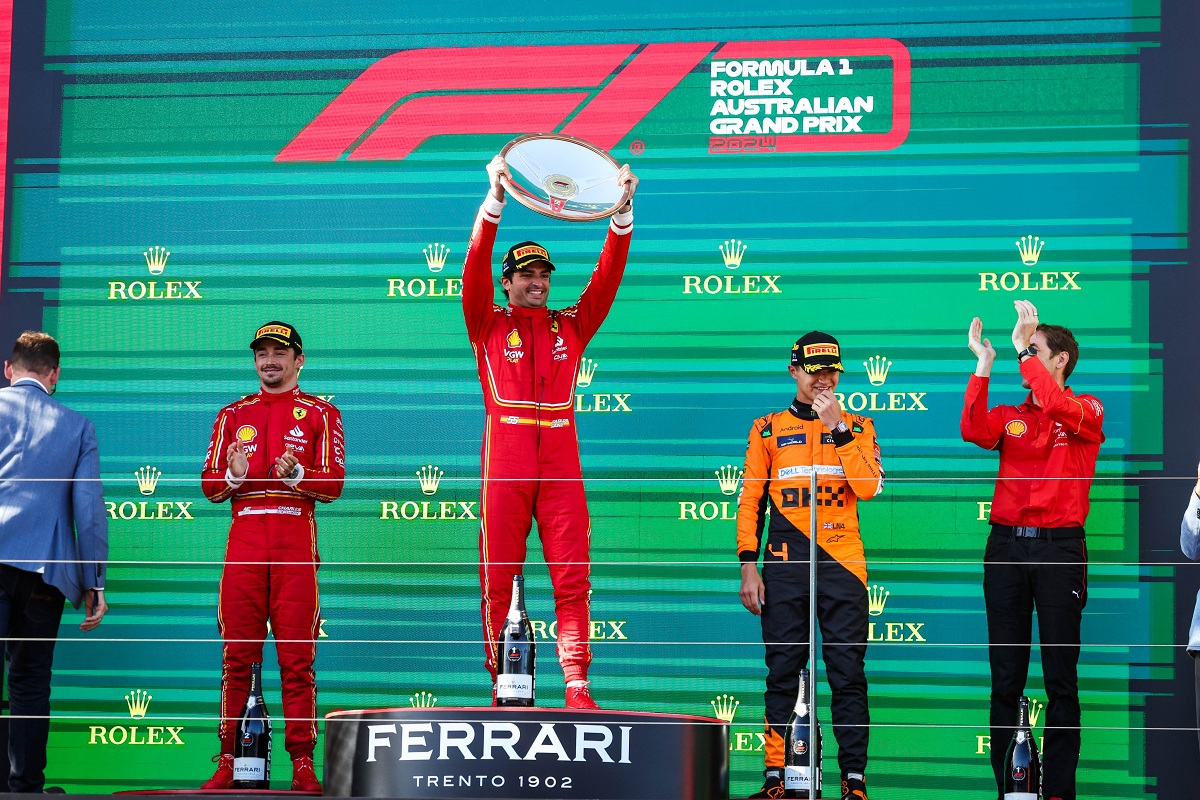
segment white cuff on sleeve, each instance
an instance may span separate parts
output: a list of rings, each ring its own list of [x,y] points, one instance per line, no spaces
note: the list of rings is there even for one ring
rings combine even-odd
[[[290,488],[293,488],[300,483],[304,476],[304,467],[298,464],[290,475],[281,479],[284,484]]]
[[[227,483],[230,487],[235,489],[240,487],[245,480],[245,476],[237,477],[233,476],[228,466],[225,477]]]
[[[481,207],[481,212],[493,222],[498,222],[506,204],[506,200],[496,200],[494,196],[489,192]]]
[[[631,207],[629,211],[616,213],[612,216],[610,225],[613,231],[619,234],[623,234],[628,233],[633,223],[633,212]]]

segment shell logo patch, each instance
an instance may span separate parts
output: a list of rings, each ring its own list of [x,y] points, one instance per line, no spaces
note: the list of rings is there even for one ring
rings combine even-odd
[[[507,335],[506,341],[508,346],[514,348],[518,348],[522,346],[522,341],[517,330],[515,328]]]
[[[1012,420],[1004,427],[1007,434],[1018,438],[1028,431],[1028,425],[1022,420]]]
[[[237,431],[235,435],[238,440],[243,443],[247,443],[253,441],[257,435],[257,431],[252,425],[242,425]]]

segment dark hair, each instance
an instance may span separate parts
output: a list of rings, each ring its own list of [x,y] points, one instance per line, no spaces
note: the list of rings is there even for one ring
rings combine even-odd
[[[57,341],[47,333],[29,330],[19,336],[13,348],[11,360],[12,365],[26,371],[45,376],[60,366],[60,351]]]
[[[1071,375],[1078,361],[1079,353],[1078,344],[1071,330],[1063,326],[1046,324],[1039,324],[1036,330],[1043,333],[1050,349],[1051,355],[1056,355],[1063,352],[1068,354],[1069,360],[1064,369],[1064,381]]]

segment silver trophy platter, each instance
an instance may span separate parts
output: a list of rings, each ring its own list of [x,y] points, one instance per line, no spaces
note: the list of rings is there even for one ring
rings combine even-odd
[[[511,179],[501,178],[504,189],[520,203],[533,211],[558,219],[570,221],[592,221],[612,216],[629,198],[628,187],[617,185],[619,166],[612,157],[586,141],[557,134],[533,134],[519,137],[508,143],[500,152],[506,163]]]

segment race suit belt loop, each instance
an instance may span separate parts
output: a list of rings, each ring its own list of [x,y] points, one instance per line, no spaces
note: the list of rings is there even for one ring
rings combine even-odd
[[[1082,539],[1085,535],[1084,528],[1079,526],[1064,527],[1011,526],[992,524],[992,531],[997,534],[1021,538],[1032,538],[1052,540],[1059,539]]]

